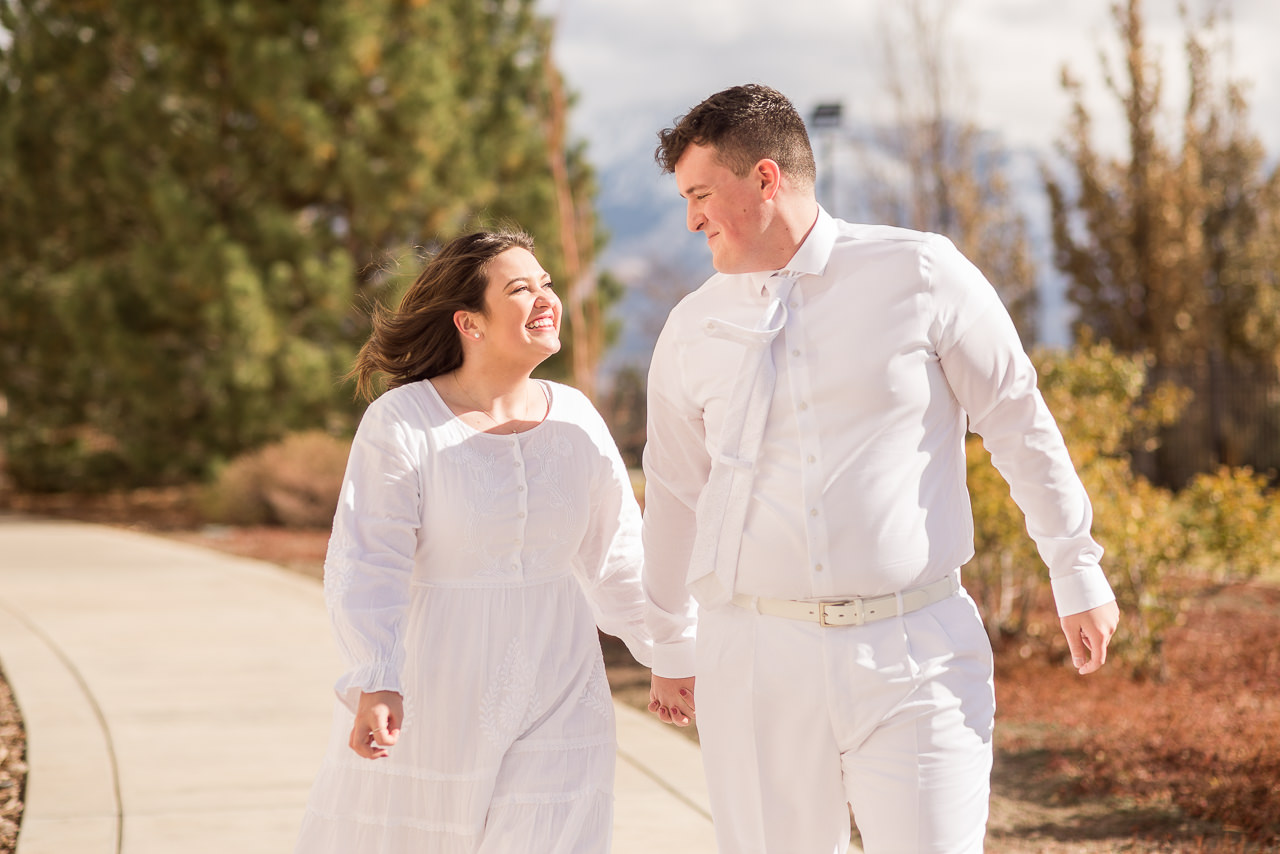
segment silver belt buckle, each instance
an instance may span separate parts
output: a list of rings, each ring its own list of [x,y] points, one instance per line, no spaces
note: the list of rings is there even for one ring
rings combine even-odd
[[[852,599],[843,601],[818,603],[818,621],[821,627],[839,627],[827,620],[827,607],[842,608],[853,607],[857,610],[853,617],[853,621],[845,625],[861,626],[865,620],[865,607],[862,599]]]

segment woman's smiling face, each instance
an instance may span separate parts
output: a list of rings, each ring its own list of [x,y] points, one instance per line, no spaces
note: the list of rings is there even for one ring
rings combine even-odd
[[[560,300],[553,288],[550,277],[531,252],[521,247],[512,247],[491,260],[488,269],[488,284],[485,295],[484,335],[492,346],[514,358],[525,353],[538,356],[539,362],[560,350],[559,336],[562,308]]]

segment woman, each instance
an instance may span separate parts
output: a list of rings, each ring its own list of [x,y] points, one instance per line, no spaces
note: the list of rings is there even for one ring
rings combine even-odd
[[[372,334],[352,368],[359,392],[371,398],[374,376],[386,374],[390,390],[371,403],[355,436],[325,564],[325,595],[347,671],[339,681],[333,738],[309,800],[298,853],[608,852],[611,833],[615,738],[611,703],[596,628],[622,638],[641,663],[651,662],[640,579],[639,513],[624,466],[605,424],[584,395],[565,385],[531,379],[531,370],[559,349],[560,301],[522,233],[476,233],[453,240],[428,264],[394,313],[375,315]]]

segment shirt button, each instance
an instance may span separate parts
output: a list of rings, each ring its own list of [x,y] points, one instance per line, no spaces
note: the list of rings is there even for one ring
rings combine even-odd
[[[524,511],[520,511],[517,515],[520,519],[526,518],[526,514]]]
[[[816,462],[816,456],[814,455],[810,455],[807,457],[807,461],[811,464]]]
[[[514,466],[519,469],[522,465],[522,462],[518,460],[514,462]]]
[[[823,564],[819,563],[817,564],[816,564],[814,568],[816,572],[822,572],[824,567],[823,568]]]
[[[819,510],[815,508],[810,510],[810,516],[815,517],[819,515]]]
[[[808,405],[807,402],[801,402],[799,406],[800,411],[804,411],[808,409]]]
[[[517,492],[521,492],[525,491],[525,486],[522,484],[517,486]]]
[[[793,349],[790,354],[794,357],[799,357],[801,352],[797,349]]]

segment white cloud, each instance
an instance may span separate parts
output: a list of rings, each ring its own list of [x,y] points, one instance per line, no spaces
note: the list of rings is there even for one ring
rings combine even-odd
[[[684,230],[684,211],[670,177],[662,175],[652,161],[657,132],[712,92],[743,82],[764,82],[781,90],[806,117],[817,103],[841,101],[847,128],[884,119],[889,107],[883,89],[880,15],[892,0],[541,0],[543,11],[558,14],[557,60],[578,100],[571,118],[574,135],[585,139],[603,180],[598,205],[614,235],[605,261],[639,281],[650,262],[704,261],[705,248]],[[1117,151],[1124,143],[1123,117],[1103,81],[1099,53],[1118,59],[1118,40],[1110,11],[1112,0],[937,0],[951,5],[951,43],[970,94],[969,120],[1000,135],[1010,148],[1048,154],[1064,131],[1071,104],[1058,83],[1064,65],[1083,82],[1098,146]],[[1280,156],[1280,8],[1278,0],[1233,0],[1229,22],[1233,51],[1226,67],[1235,78],[1249,81],[1252,125],[1274,157]],[[1144,5],[1148,42],[1158,47],[1165,76],[1164,107],[1175,132],[1185,96],[1185,54],[1177,0],[1150,0]],[[1189,0],[1194,21],[1216,0]]]
[[[878,0],[696,0],[544,0],[543,8],[559,15],[558,60],[579,100],[574,116],[574,132],[590,141],[593,156],[605,163],[652,149],[653,134],[708,94],[741,82],[766,82],[787,94],[804,114],[820,101],[842,100],[850,121],[883,113],[880,71]],[[1070,106],[1057,81],[1064,64],[1085,82],[1091,101],[1108,110],[1098,59],[1100,49],[1114,56],[1116,39],[1107,0],[947,0],[953,4],[953,42],[973,91],[974,119],[1006,136],[1011,144],[1047,148],[1061,130]],[[1233,72],[1251,81],[1256,125],[1271,147],[1280,147],[1280,53],[1273,46],[1280,33],[1280,4],[1270,0],[1237,0],[1232,7]],[[1168,104],[1176,110],[1182,71],[1182,26],[1173,0],[1145,4],[1149,41],[1159,48],[1169,81]],[[1192,3],[1192,16],[1200,16],[1208,0]]]

